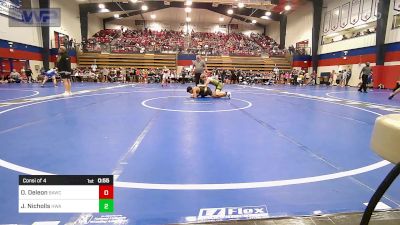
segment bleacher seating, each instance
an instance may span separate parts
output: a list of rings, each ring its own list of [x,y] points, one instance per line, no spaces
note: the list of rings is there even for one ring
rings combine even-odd
[[[85,51],[79,55],[79,64],[82,66],[89,66],[95,63],[100,67],[107,67],[114,66],[121,67],[150,68],[160,68],[165,66],[171,69],[176,68],[176,54],[184,51],[187,53],[207,55],[207,64],[210,69],[240,69],[244,71],[261,71],[265,72],[270,71],[276,66],[283,70],[291,70],[290,62],[284,57],[285,51],[278,48],[278,44],[272,38],[262,35],[253,33],[248,36],[241,33],[236,33],[226,34],[220,33],[198,32],[192,31],[189,36],[185,36],[183,32],[179,31],[170,31],[164,30],[159,31],[143,30],[102,30],[88,40],[89,48],[85,50],[93,49],[101,44],[109,44],[109,54],[100,54],[99,50],[89,51]],[[186,45],[187,49],[183,50]]]
[[[176,69],[176,54],[111,54],[89,53],[84,53],[79,55],[79,65],[82,67],[89,67],[94,64],[101,68],[104,67],[132,67],[140,69],[153,68],[161,68],[165,66],[170,69]]]
[[[227,34],[219,32],[215,33],[207,32],[192,32],[186,36],[188,44],[185,46],[185,34],[181,31],[170,31],[166,30],[156,31],[152,31],[147,29],[143,30],[115,30],[110,29],[97,32],[93,37],[88,39],[85,48],[88,52],[99,52],[105,49],[100,45],[107,45],[107,52],[116,53],[167,53],[184,51],[195,54],[220,55],[243,56],[258,56],[263,55],[283,56],[285,51],[279,48],[277,43],[270,37],[254,33],[247,35],[240,33],[233,33]]]

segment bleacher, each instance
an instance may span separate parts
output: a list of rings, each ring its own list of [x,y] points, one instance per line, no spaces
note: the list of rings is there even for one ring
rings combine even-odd
[[[132,67],[141,69],[160,68],[165,66],[171,69],[176,69],[177,63],[176,58],[176,54],[114,54],[86,53],[80,53],[78,56],[79,65],[82,67],[89,67],[94,64],[101,68],[104,67]],[[290,62],[286,58],[278,57],[265,58],[263,57],[237,56],[204,56],[207,60],[207,65],[209,69],[219,68],[220,69],[240,69],[244,71],[264,71],[262,72],[272,71],[275,65],[282,70],[290,70],[291,68]]]
[[[282,70],[290,70],[292,65],[288,62],[286,58],[276,57],[266,58],[260,57],[240,56],[228,56],[230,57],[222,56],[208,56],[207,59],[207,66],[211,69],[215,68],[224,69],[228,69],[230,70],[235,68],[240,69],[244,71],[264,71],[262,72],[272,71],[275,65]]]
[[[106,67],[116,67],[129,68],[133,67],[139,69],[160,68],[165,66],[170,69],[176,69],[176,54],[115,54],[113,53],[109,54],[93,53],[79,53],[78,56],[78,60],[80,67],[89,67],[94,64],[101,68]]]

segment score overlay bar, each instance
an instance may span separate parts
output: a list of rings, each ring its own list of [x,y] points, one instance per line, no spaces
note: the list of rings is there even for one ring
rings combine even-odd
[[[76,175],[19,175],[19,213],[89,213],[114,212],[114,198],[113,175],[84,175],[82,176]]]

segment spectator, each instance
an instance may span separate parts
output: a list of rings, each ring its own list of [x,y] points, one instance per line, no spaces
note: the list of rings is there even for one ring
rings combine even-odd
[[[349,72],[348,70],[346,78],[346,82],[345,86],[348,86],[348,83],[351,78],[352,74],[351,69],[349,69]]]
[[[28,66],[26,70],[25,69],[26,78],[27,76],[27,81],[28,83],[32,83],[32,71],[30,67]]]
[[[11,83],[20,83],[21,81],[21,77],[20,73],[17,72],[16,69],[13,69],[9,76],[9,78],[8,82]]]

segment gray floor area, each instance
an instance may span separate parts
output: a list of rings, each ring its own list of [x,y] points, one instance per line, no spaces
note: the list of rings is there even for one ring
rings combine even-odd
[[[206,224],[231,225],[356,225],[360,224],[362,213],[350,213],[346,214],[339,214],[319,216],[307,217],[274,218],[272,219],[258,220],[236,221],[223,222],[219,223],[208,223]],[[395,211],[388,211],[374,212],[374,213],[369,224],[372,225],[400,225],[400,209]]]

